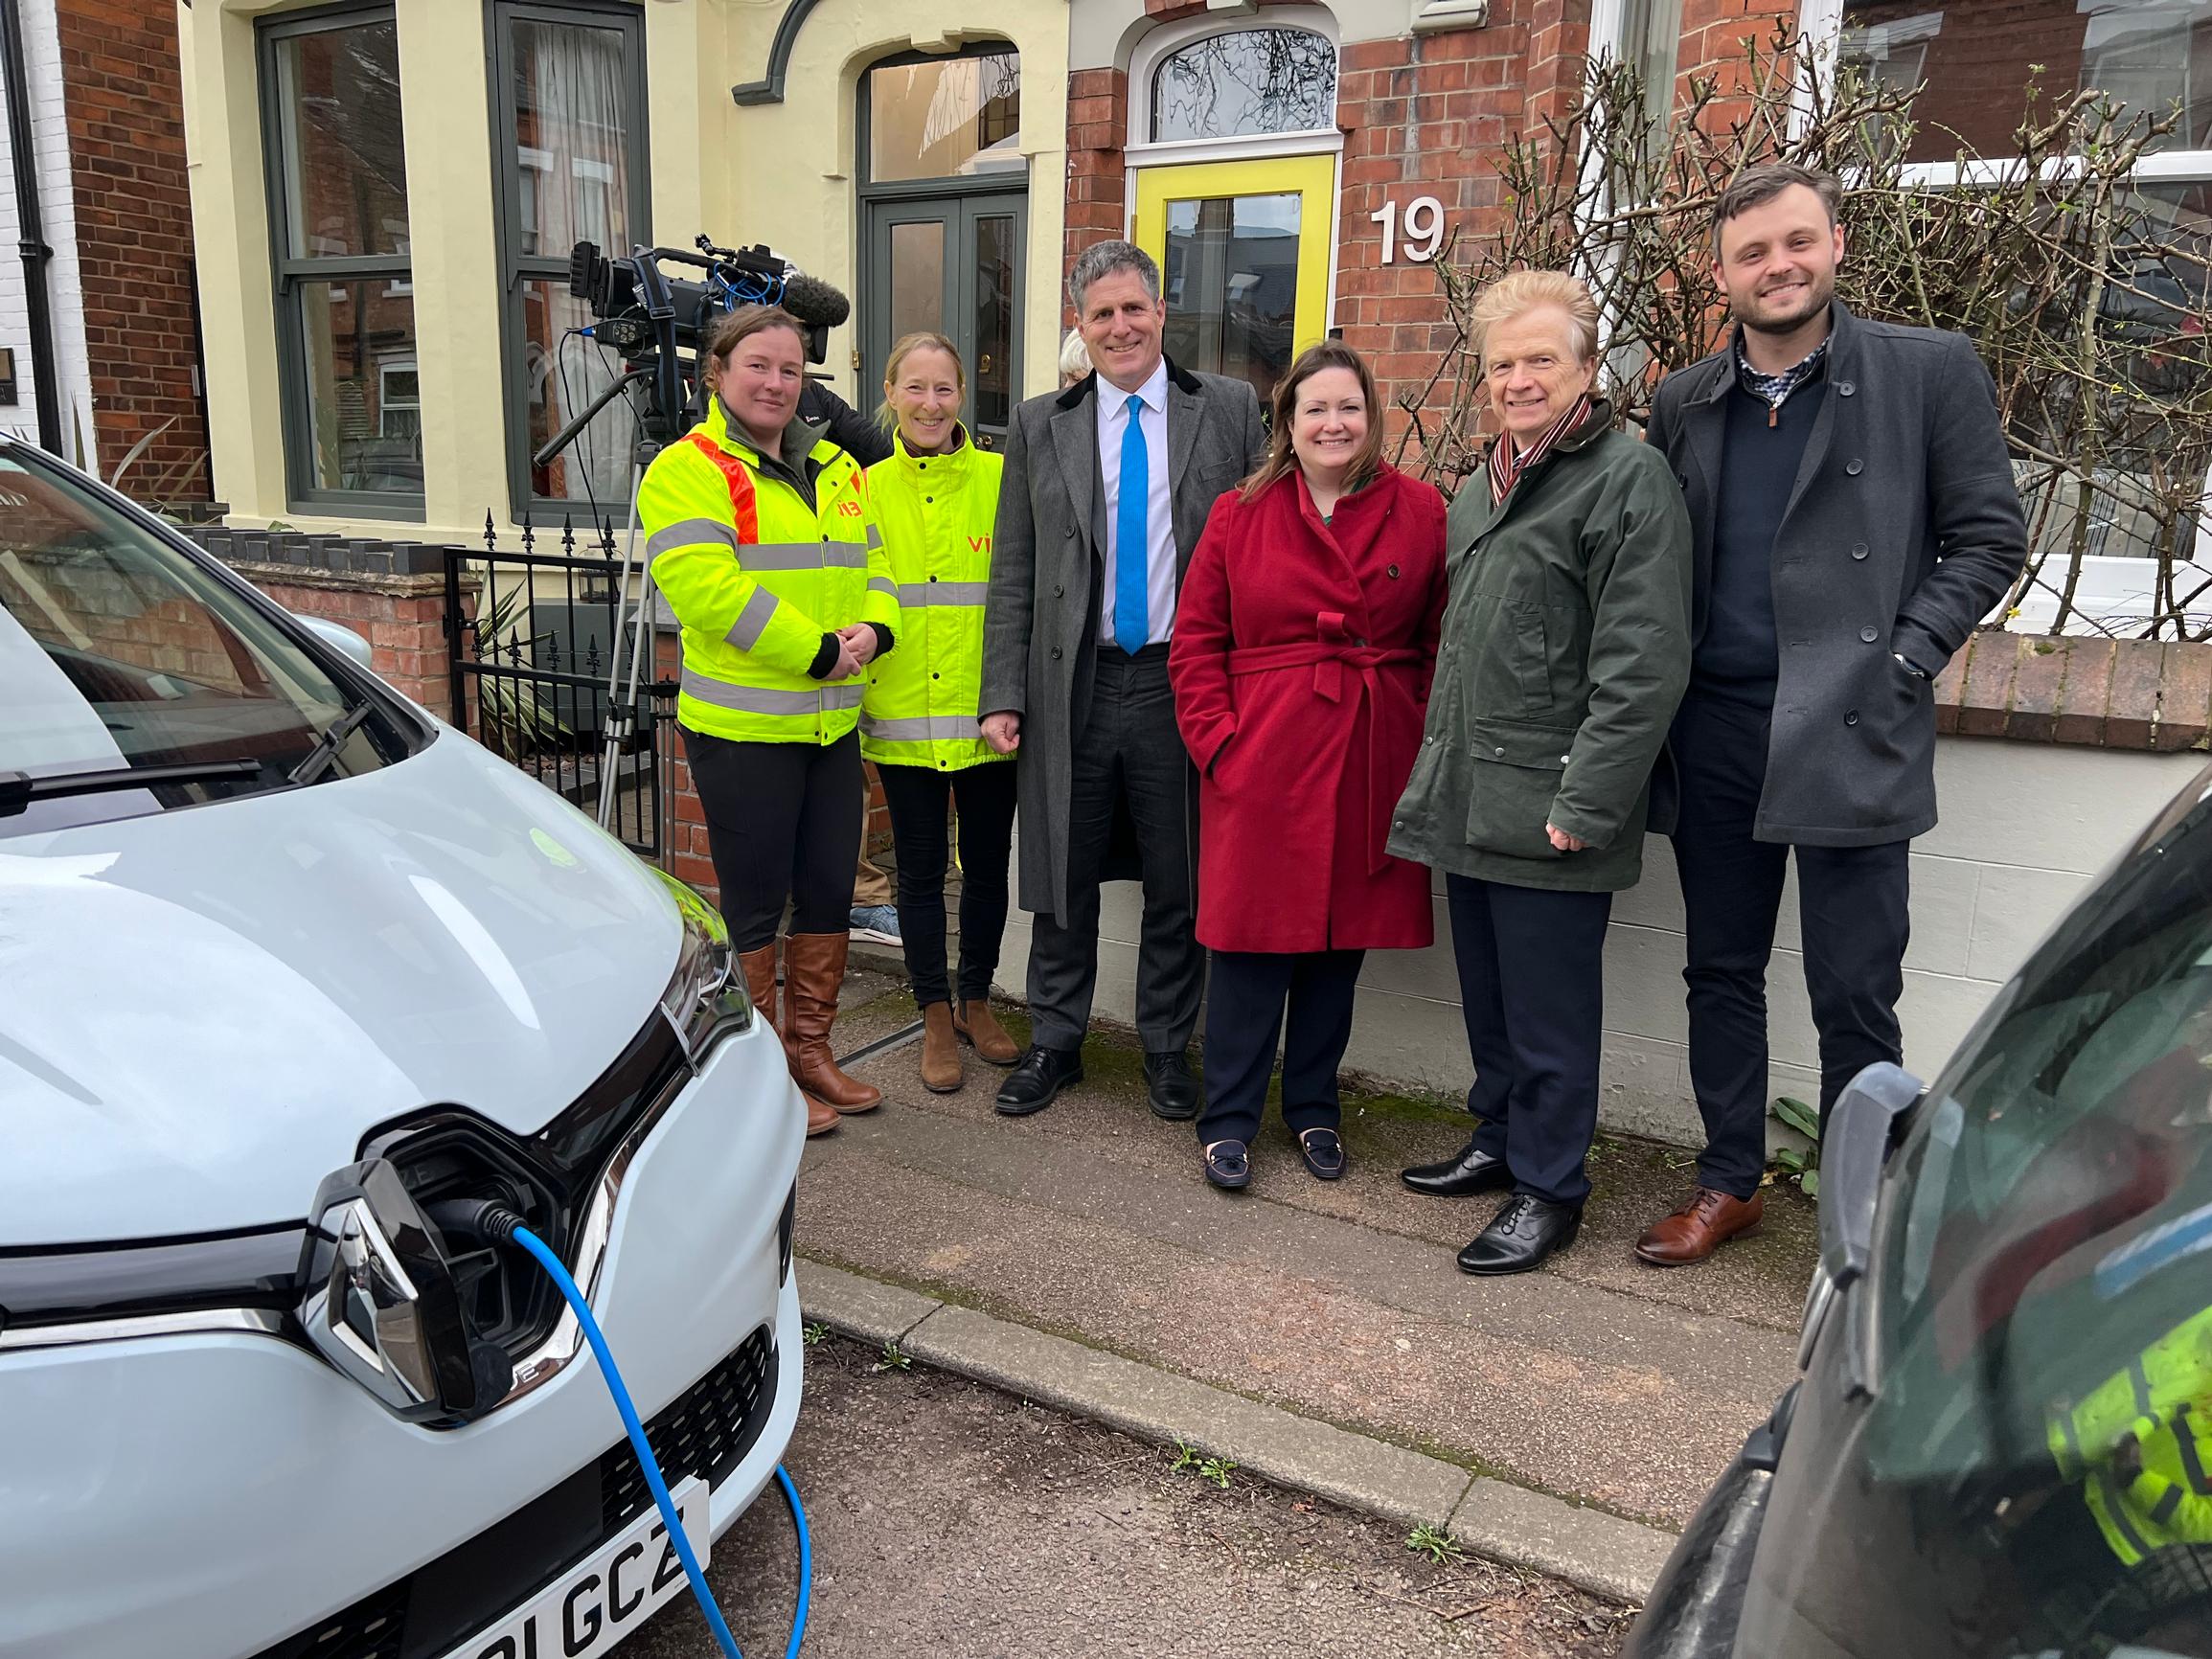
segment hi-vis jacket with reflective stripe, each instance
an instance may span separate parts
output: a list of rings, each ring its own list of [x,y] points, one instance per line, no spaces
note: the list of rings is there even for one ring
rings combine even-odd
[[[898,439],[893,456],[867,470],[868,493],[885,538],[900,602],[896,651],[871,665],[860,730],[863,755],[877,762],[924,766],[946,772],[1002,760],[981,739],[978,719],[984,613],[1002,466],[1001,456],[977,449],[964,430],[958,447],[946,455],[913,456]]]
[[[2076,1405],[2053,1411],[2048,1431],[2051,1448],[2063,1478],[2082,1482],[2083,1497],[2112,1552],[2131,1568],[2165,1545],[2212,1543],[2212,1309],[2206,1309],[2168,1332]],[[2111,1453],[2130,1436],[2140,1445],[2140,1471],[2131,1478],[2112,1467]]]
[[[677,714],[681,725],[732,740],[832,743],[855,729],[864,687],[860,677],[822,683],[809,676],[827,633],[865,620],[899,629],[897,595],[858,464],[812,426],[796,420],[786,430],[785,452],[804,451],[797,467],[764,464],[753,444],[731,430],[718,398],[701,423],[655,458],[641,486],[638,511],[654,579],[680,622],[683,663]]]

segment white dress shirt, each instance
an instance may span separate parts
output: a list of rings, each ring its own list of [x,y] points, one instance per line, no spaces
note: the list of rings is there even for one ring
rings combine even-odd
[[[1166,414],[1167,369],[1164,357],[1135,396],[1141,399],[1140,425],[1146,443],[1149,493],[1146,557],[1150,645],[1170,640],[1176,598],[1177,564],[1173,524]],[[1101,638],[1104,644],[1115,645],[1117,574],[1122,551],[1117,543],[1121,460],[1129,396],[1101,375],[1095,381],[1096,418],[1104,494],[1106,535]]]

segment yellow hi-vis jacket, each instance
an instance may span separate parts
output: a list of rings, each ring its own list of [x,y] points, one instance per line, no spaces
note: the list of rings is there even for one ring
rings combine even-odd
[[[1000,455],[979,450],[964,430],[959,446],[947,454],[916,456],[895,436],[895,453],[867,470],[868,493],[885,537],[900,604],[896,651],[870,666],[860,729],[862,753],[875,762],[924,766],[946,772],[1006,759],[982,740],[978,722],[985,606],[1002,467]]]
[[[811,505],[794,481],[797,469],[764,462],[751,443],[732,430],[718,398],[702,422],[654,459],[640,487],[638,511],[653,578],[681,624],[682,668],[677,711],[680,725],[733,740],[832,744],[853,731],[858,721],[863,680],[817,681],[808,674],[822,651],[824,635],[861,621],[899,628],[897,595],[859,465],[812,426],[796,420],[786,430],[786,453],[810,443],[799,465],[813,479]]]
[[[2212,1309],[2206,1309],[2171,1330],[2074,1406],[2054,1411],[2049,1427],[2050,1443],[2062,1476],[2082,1482],[2083,1497],[2112,1552],[2130,1568],[2169,1544],[2212,1544]],[[2140,1444],[2141,1471],[2127,1479],[2111,1465],[2111,1453],[2130,1436]]]

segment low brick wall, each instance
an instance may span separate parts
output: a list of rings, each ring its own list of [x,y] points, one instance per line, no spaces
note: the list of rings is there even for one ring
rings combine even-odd
[[[1973,636],[1936,682],[1938,734],[2169,753],[2205,747],[2212,729],[2212,643],[2027,636],[1984,629]]]

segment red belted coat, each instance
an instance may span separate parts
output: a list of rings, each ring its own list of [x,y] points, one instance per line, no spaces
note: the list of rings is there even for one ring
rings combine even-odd
[[[1434,939],[1428,871],[1384,852],[1391,814],[1418,755],[1446,598],[1444,501],[1434,489],[1385,466],[1364,489],[1340,500],[1326,525],[1295,469],[1247,504],[1233,491],[1218,500],[1183,580],[1169,660],[1180,732],[1201,775],[1197,937],[1209,948],[1257,953],[1427,946]]]

